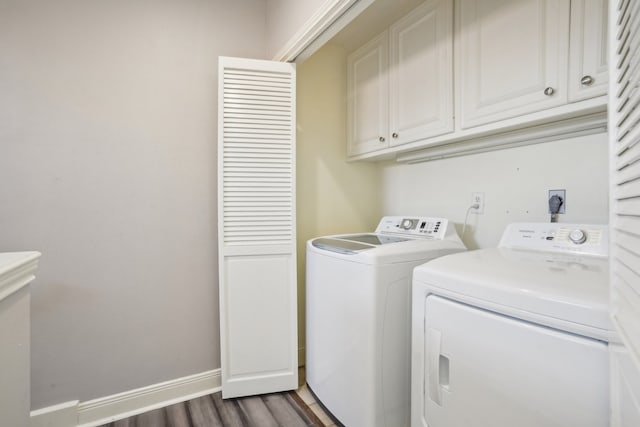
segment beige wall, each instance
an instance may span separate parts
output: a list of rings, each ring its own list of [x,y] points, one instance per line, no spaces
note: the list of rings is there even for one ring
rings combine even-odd
[[[485,212],[481,215],[470,214],[464,240],[468,247],[472,249],[497,246],[503,230],[508,223],[521,221],[548,222],[548,189],[566,189],[566,214],[560,216],[560,222],[608,223],[608,170],[607,137],[605,133],[590,136],[448,159],[412,165],[400,165],[388,162],[381,169],[383,208],[385,214],[404,214],[444,216],[455,222],[460,233],[467,209],[471,204],[472,192],[485,192]]]
[[[305,260],[305,243],[310,238],[331,234],[370,231],[374,229],[381,214],[381,195],[379,191],[379,177],[376,164],[368,163],[346,164],[346,55],[342,48],[334,45],[326,45],[297,68],[297,216],[299,301],[299,345],[304,348]]]
[[[32,409],[77,399],[84,401],[220,367],[218,326],[216,180],[217,55],[265,58],[265,2],[261,0],[135,0],[86,1],[82,0],[3,0],[0,4],[0,196],[0,251],[37,250],[43,253],[37,278],[32,287]]]

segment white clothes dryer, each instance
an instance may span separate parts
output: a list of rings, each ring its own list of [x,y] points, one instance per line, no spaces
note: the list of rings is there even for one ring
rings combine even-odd
[[[436,257],[466,250],[452,223],[443,218],[411,217],[383,217],[374,233],[337,235],[312,239],[307,242],[306,275],[306,377],[308,386],[325,408],[341,423],[348,427],[408,427],[410,420],[410,308],[412,269],[416,266]]]
[[[611,330],[608,311],[608,230],[607,226],[537,223],[518,223],[507,226],[498,248],[477,250],[436,259],[414,269],[412,304],[412,390],[411,407],[413,427],[541,427],[600,427],[608,425],[609,392],[608,356],[607,347]]]

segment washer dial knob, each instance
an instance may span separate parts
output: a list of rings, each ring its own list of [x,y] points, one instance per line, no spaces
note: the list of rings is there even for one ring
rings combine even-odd
[[[576,230],[572,230],[569,234],[568,237],[571,242],[575,244],[583,244],[587,239],[587,235],[584,231],[579,229],[574,229]]]
[[[413,228],[414,224],[414,220],[410,219],[403,219],[401,222],[401,223],[400,227],[405,230],[409,230]]]

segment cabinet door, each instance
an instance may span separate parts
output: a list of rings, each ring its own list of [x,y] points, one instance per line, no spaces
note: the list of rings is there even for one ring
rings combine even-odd
[[[569,0],[460,0],[459,5],[461,37],[459,44],[459,60],[457,69],[459,78],[461,107],[461,128],[468,128],[539,111],[566,103],[568,98],[566,81],[568,57],[569,11]]]
[[[388,53],[387,30],[348,57],[348,155],[355,155],[367,153],[388,147],[388,77],[387,73]]]
[[[453,131],[453,69],[452,64],[453,46],[452,42],[453,8],[452,0],[433,0],[425,3],[390,28],[390,68],[389,72],[390,96],[390,128],[391,136],[390,145],[397,145]]]
[[[572,0],[571,5],[570,63],[569,68],[569,101],[577,101],[607,94],[608,81],[607,16],[608,1],[604,0]]]

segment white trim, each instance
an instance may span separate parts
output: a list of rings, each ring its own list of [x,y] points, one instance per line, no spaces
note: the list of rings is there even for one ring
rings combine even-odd
[[[570,119],[554,123],[483,137],[461,142],[428,148],[418,151],[399,154],[396,159],[398,163],[407,163],[411,164],[446,158],[479,153],[502,149],[536,144],[598,133],[607,132],[607,120],[606,113],[597,113],[586,116]]]
[[[221,376],[220,369],[217,369],[172,380],[84,402],[73,401],[31,411],[31,427],[91,427],[101,425],[158,408],[220,391],[221,387]]]
[[[365,9],[372,4],[375,0],[327,0],[320,8],[280,50],[275,55],[273,61],[293,62],[291,61],[300,62],[312,55],[318,49],[342,29]]]
[[[39,252],[18,252],[14,253],[4,253],[0,254],[0,301],[15,293],[34,280],[35,276],[34,273],[38,266],[38,260],[41,255]]]
[[[43,408],[35,411],[31,411],[30,416],[30,427],[64,427],[75,426],[77,423],[77,414],[79,401],[76,400]]]

